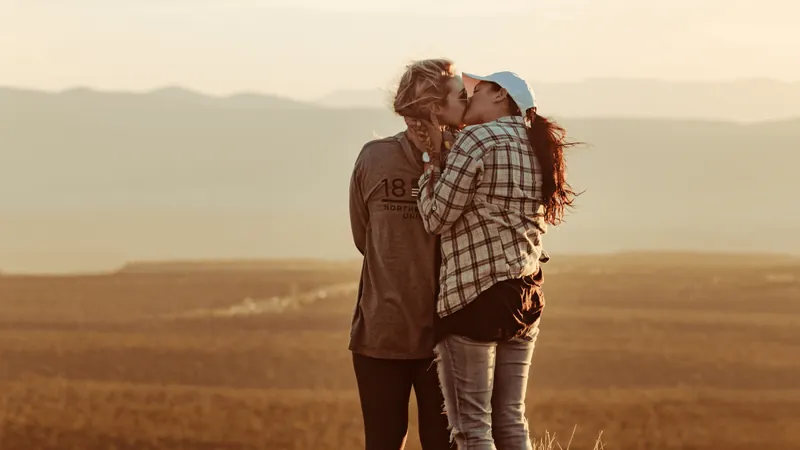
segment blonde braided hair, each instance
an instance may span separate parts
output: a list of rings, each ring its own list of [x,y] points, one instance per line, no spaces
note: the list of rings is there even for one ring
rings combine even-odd
[[[421,120],[408,117],[404,117],[405,121],[410,131],[415,134],[418,138],[420,142],[422,142],[426,149],[430,154],[434,153],[434,146],[427,127],[425,125]]]
[[[432,111],[432,106],[445,102],[448,94],[448,83],[455,75],[453,62],[446,59],[427,59],[413,62],[407,66],[397,88],[393,104],[394,112],[403,117],[409,129],[425,146],[428,152],[434,152],[434,145],[428,130],[431,126],[437,129],[440,125]]]

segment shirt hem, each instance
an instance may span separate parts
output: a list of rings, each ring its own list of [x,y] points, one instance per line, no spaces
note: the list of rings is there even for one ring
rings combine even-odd
[[[521,278],[530,275],[528,274],[523,274],[517,277],[508,275],[497,276],[490,278],[491,284],[481,291],[475,292],[472,297],[464,302],[460,302],[453,308],[442,310],[441,311],[437,309],[437,314],[439,318],[443,318],[453,314],[461,310],[475,300],[484,292],[496,284],[504,281]]]

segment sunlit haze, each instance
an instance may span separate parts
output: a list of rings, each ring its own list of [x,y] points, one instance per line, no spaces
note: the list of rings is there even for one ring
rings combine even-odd
[[[788,0],[741,0],[492,0],[341,0],[0,0],[0,271],[7,272],[106,270],[133,260],[244,258],[357,259],[348,224],[348,183],[355,159],[366,141],[402,131],[403,124],[387,107],[390,92],[409,60],[445,56],[469,73],[515,70],[533,83],[542,114],[559,118],[573,136],[589,145],[569,151],[569,172],[576,189],[586,191],[565,224],[549,233],[546,246],[556,254],[649,250],[780,252],[800,254],[800,207],[796,201],[800,105],[800,3]],[[755,232],[746,238],[731,223]]]
[[[134,2],[115,0],[76,0],[65,2],[42,0],[0,0],[0,85],[55,90],[78,86],[117,90],[145,90],[167,85],[178,85],[214,94],[255,91],[311,100],[337,90],[388,88],[407,60],[441,55],[454,59],[462,69],[477,72],[509,68],[537,81],[567,81],[598,77],[653,78],[672,80],[724,80],[755,77],[800,81],[800,27],[800,3],[787,0],[763,0],[755,10],[753,0],[658,1],[654,0],[499,0],[488,3],[471,0],[427,2],[423,0],[347,0],[336,2],[317,0],[149,0]]]

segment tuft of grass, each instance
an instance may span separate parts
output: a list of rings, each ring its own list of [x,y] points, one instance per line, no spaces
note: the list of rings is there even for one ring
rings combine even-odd
[[[533,450],[570,450],[577,428],[577,424],[573,429],[572,433],[566,447],[564,447],[557,441],[556,434],[546,431],[543,437],[533,442]],[[592,450],[605,450],[605,445],[602,441],[603,432],[601,430],[596,440]]]

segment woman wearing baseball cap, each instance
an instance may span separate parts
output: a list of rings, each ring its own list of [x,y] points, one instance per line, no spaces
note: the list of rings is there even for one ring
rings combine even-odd
[[[559,225],[575,194],[566,179],[565,130],[554,122],[538,114],[534,93],[527,82],[512,72],[499,72],[486,76],[463,74],[463,81],[470,98],[464,119],[467,125],[444,156],[440,146],[432,146],[422,156],[425,166],[419,185],[418,206],[426,231],[441,236],[442,267],[440,271],[436,354],[439,377],[452,436],[462,449],[532,449],[525,414],[525,402],[528,374],[545,302],[541,289],[543,277],[540,265],[543,254],[542,239],[548,224]]]

